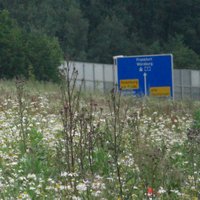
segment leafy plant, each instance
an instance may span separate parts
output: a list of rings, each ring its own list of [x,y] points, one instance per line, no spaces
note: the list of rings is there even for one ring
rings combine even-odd
[[[52,168],[52,154],[51,156],[52,151],[48,149],[48,147],[44,142],[43,134],[39,132],[36,129],[32,128],[28,135],[27,142],[27,148],[26,152],[21,155],[22,156],[21,159],[20,167],[24,172],[26,174],[43,174],[43,176],[48,177],[54,174],[55,169]]]
[[[109,161],[110,159],[109,160],[108,152],[106,152],[106,149],[100,148],[101,149],[97,149],[94,151],[93,158],[93,171],[98,174],[105,176],[108,176],[110,171]]]

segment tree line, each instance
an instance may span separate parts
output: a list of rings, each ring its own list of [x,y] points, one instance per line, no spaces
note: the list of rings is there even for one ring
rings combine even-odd
[[[11,78],[18,74],[22,74],[26,77],[31,77],[40,80],[57,80],[57,67],[63,59],[82,61],[106,63],[113,63],[112,57],[115,55],[136,55],[149,54],[172,53],[174,56],[174,67],[179,68],[200,69],[200,0],[133,0],[69,0],[45,0],[41,1],[35,0],[20,0],[16,1],[12,0],[0,0],[0,78]]]

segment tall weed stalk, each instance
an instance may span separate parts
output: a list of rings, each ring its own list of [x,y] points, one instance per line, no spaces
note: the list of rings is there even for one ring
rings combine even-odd
[[[62,109],[61,114],[63,125],[63,134],[64,144],[65,160],[65,168],[67,172],[74,174],[75,172],[75,168],[77,159],[76,154],[76,150],[75,152],[76,145],[74,140],[77,129],[77,118],[79,111],[80,105],[80,101],[81,85],[78,91],[76,88],[76,84],[78,73],[78,72],[75,68],[69,64],[71,63],[67,63],[67,67],[61,71],[61,85],[62,105]],[[72,181],[70,185],[73,185]],[[75,190],[75,185],[74,188]]]
[[[111,129],[112,137],[113,143],[112,141],[113,150],[114,162],[116,169],[116,175],[118,180],[119,190],[119,195],[122,200],[123,198],[123,185],[122,181],[121,168],[119,160],[120,155],[121,151],[121,147],[122,131],[123,127],[120,115],[121,109],[121,94],[116,92],[116,88],[113,88],[110,94],[109,106],[111,117]]]
[[[17,79],[15,83],[16,85],[17,98],[18,104],[18,116],[20,127],[20,135],[21,141],[23,145],[23,151],[26,152],[27,146],[27,127],[24,122],[26,118],[25,117],[25,99],[24,100],[25,94],[24,89],[25,81],[22,79]]]

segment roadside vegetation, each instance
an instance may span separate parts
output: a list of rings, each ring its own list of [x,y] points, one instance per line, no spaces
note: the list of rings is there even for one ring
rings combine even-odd
[[[191,101],[174,101],[163,99],[125,97],[116,92],[115,88],[107,94],[96,95],[82,90],[81,85],[77,88],[76,81],[78,71],[64,68],[60,76],[58,68],[64,60],[69,61],[79,61],[111,63],[114,55],[135,55],[172,53],[174,57],[174,68],[199,69],[200,64],[199,15],[199,7],[193,2],[184,0],[176,2],[168,0],[164,1],[143,1],[139,0],[123,2],[119,1],[84,1],[80,0],[74,1],[69,0],[63,1],[23,1],[11,2],[3,0],[0,3],[0,199],[10,200],[29,199],[54,200],[58,199],[87,200],[136,200],[146,199],[169,200],[200,200],[200,103]]]
[[[200,120],[199,102],[184,101],[185,102],[156,99],[139,99],[121,96],[113,90],[109,94],[96,97],[75,87],[77,73],[74,69],[71,78],[62,81],[59,85],[49,83],[27,82],[20,80],[0,82],[0,199],[7,199],[103,199],[124,199],[156,199],[169,200],[173,199],[190,200],[199,198],[200,176],[199,171],[200,167],[199,148],[200,138],[199,134]]]

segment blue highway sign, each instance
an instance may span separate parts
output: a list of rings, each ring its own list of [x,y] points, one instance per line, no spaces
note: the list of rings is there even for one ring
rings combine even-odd
[[[119,90],[126,94],[126,93],[138,96],[158,96],[173,97],[173,58],[172,54],[160,54],[162,55],[157,55],[125,56],[115,57],[115,62],[117,66],[118,86]]]

